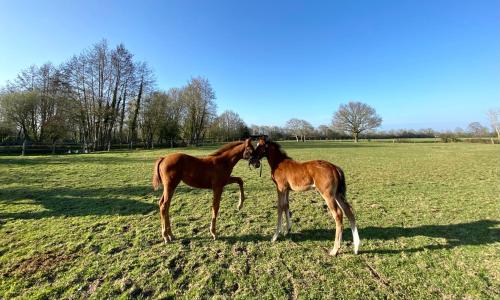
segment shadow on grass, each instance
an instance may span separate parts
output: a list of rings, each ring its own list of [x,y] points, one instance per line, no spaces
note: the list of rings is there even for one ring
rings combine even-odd
[[[363,245],[363,240],[392,240],[404,237],[410,238],[419,236],[423,236],[433,238],[444,238],[448,242],[445,244],[434,244],[411,248],[371,250],[366,250],[360,249],[360,253],[391,254],[405,252],[417,252],[425,250],[432,250],[449,249],[462,246],[473,245],[485,245],[500,242],[500,221],[490,220],[480,220],[475,222],[444,225],[427,225],[409,228],[399,227],[368,227],[359,229],[360,237]],[[289,239],[298,243],[309,241],[334,241],[334,230],[320,229],[311,229],[290,233],[287,237],[280,236],[280,240],[285,240]],[[271,236],[253,234],[221,237],[218,238],[231,244],[238,242],[255,242],[270,241]],[[343,235],[345,240],[352,240],[352,235],[349,229],[345,229]]]
[[[28,156],[24,157],[20,156],[0,156],[0,165],[13,165],[20,166],[43,165],[49,165],[58,164],[62,165],[81,164],[101,164],[132,163],[140,162],[140,159],[131,157],[114,157],[82,154],[80,155],[59,155],[49,156],[45,155],[41,156]],[[151,165],[155,162],[152,160]]]
[[[121,188],[87,188],[83,189],[71,188],[64,188],[36,189],[32,188],[18,189],[0,189],[0,203],[11,206],[24,205],[30,206],[37,205],[35,209],[27,210],[19,212],[0,212],[0,220],[29,219],[39,219],[53,217],[66,217],[96,215],[98,216],[109,215],[124,215],[147,214],[158,208],[156,203],[151,203],[135,200],[130,200],[131,196],[145,197],[152,193],[150,186],[125,186]]]

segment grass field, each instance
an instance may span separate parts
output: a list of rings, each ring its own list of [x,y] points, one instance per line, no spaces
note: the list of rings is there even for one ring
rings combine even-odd
[[[264,162],[263,176],[241,161],[232,174],[244,178],[247,197],[244,208],[237,211],[238,185],[227,186],[223,195],[217,227],[220,239],[213,241],[209,233],[211,192],[179,185],[172,204],[171,215],[176,242],[166,245],[162,243],[157,202],[160,192],[153,192],[150,185],[153,164],[156,158],[172,150],[163,150],[56,156],[0,157],[0,298],[166,298],[178,296],[189,298],[314,298],[345,299],[372,298],[500,298],[500,146],[477,144],[436,144],[346,143],[318,142],[300,143],[282,143],[289,155],[299,160],[326,159],[342,167],[346,173],[348,197],[355,210],[361,239],[360,255],[353,255],[350,229],[345,219],[344,241],[339,257],[330,257],[327,252],[333,245],[334,223],[321,197],[314,192],[291,193],[292,234],[270,243],[276,220],[276,194],[268,165]],[[214,148],[175,150],[197,155],[209,154]]]

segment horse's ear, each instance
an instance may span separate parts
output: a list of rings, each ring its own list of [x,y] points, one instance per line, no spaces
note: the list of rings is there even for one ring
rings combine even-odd
[[[252,138],[250,137],[251,138],[247,138],[245,141],[245,145],[247,146],[251,145]]]

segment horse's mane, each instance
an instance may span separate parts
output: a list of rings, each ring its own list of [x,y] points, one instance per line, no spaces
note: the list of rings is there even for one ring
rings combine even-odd
[[[234,142],[228,143],[223,146],[214,152],[208,155],[211,156],[217,156],[235,147],[245,142],[243,141],[236,141]]]
[[[287,159],[291,159],[290,155],[289,157],[288,155],[282,148],[281,150],[281,145],[275,142],[271,141],[267,143],[269,143],[269,144],[274,146],[279,153],[283,156],[283,158]]]

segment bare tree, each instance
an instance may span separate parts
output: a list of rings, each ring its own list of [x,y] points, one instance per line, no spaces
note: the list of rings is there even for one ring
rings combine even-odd
[[[330,127],[332,126],[323,125],[319,125],[316,131],[319,138],[322,139],[333,139],[341,136],[342,135],[335,131]]]
[[[183,130],[183,136],[189,145],[198,145],[203,138],[207,127],[216,115],[215,93],[207,79],[199,77],[197,78],[192,78],[182,92],[182,100],[185,107],[185,110],[182,122]]]
[[[375,109],[366,104],[359,102],[350,102],[347,104],[341,104],[338,111],[334,114],[332,123],[334,128],[342,132],[344,132],[353,136],[355,142],[357,142],[360,133],[369,130],[374,129],[380,126],[382,122],[382,118],[377,115]]]
[[[289,134],[295,136],[297,142],[301,141],[299,140],[305,141],[306,137],[306,136],[311,135],[314,131],[314,127],[308,122],[307,121],[295,118],[293,118],[286,122],[285,127]]]
[[[488,133],[488,129],[480,123],[478,122],[473,122],[469,124],[467,130],[472,136],[477,137],[482,137],[487,135]]]
[[[152,71],[146,63],[142,62],[137,64],[136,68],[137,72],[138,83],[138,89],[136,99],[133,103],[131,108],[131,113],[129,121],[129,147],[132,148],[135,141],[137,137],[137,133],[136,131],[137,127],[137,123],[141,106],[141,101],[144,95],[148,95],[153,91],[154,77]]]
[[[286,122],[285,127],[288,133],[294,136],[295,136],[297,142],[299,142],[299,138],[301,137],[301,129],[300,131],[301,124],[301,120],[300,120],[296,118],[292,118]]]
[[[496,131],[498,140],[500,140],[500,108],[496,108],[498,109],[490,109],[487,114],[489,114],[488,115],[492,128]]]

